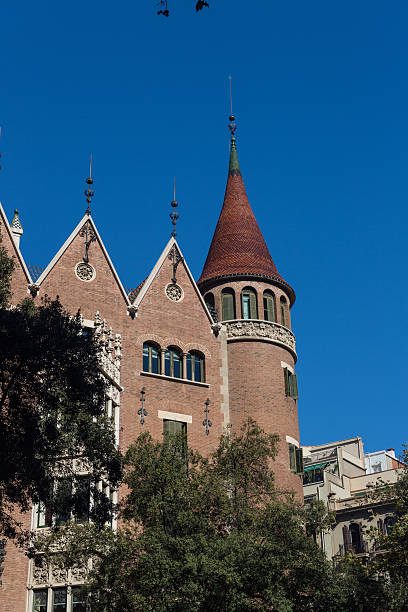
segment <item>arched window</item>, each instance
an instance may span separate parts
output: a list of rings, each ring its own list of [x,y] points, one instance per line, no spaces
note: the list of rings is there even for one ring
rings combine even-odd
[[[264,320],[269,321],[275,321],[275,300],[274,295],[270,290],[265,290],[263,296],[264,318]]]
[[[204,358],[199,352],[191,351],[187,356],[187,379],[198,382],[204,382]]]
[[[165,353],[165,375],[177,378],[182,378],[182,355],[180,350],[175,347],[169,347]]]
[[[352,549],[355,554],[359,554],[359,553],[363,552],[363,541],[362,537],[361,528],[358,523],[351,523],[349,527],[350,536]]]
[[[257,306],[257,295],[254,289],[247,287],[242,290],[241,296],[242,312],[242,319],[258,319]]]
[[[209,292],[211,293],[207,293],[204,298],[205,303],[211,314],[212,310],[215,310],[215,304],[214,297],[213,293]]]
[[[221,297],[222,299],[222,319],[223,321],[227,320],[231,320],[236,318],[235,300],[235,294],[233,290],[229,288],[227,288],[222,291]]]
[[[285,297],[281,295],[280,302],[281,320],[281,324],[285,326],[286,326],[286,308],[287,302]]]
[[[143,343],[143,371],[148,372],[159,374],[160,372],[160,357],[158,348],[152,343]]]

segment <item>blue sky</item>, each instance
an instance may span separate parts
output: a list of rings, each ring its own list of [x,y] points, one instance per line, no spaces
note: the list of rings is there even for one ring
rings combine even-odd
[[[85,212],[83,191],[90,151],[94,160],[95,194],[92,213],[124,285],[134,287],[147,275],[170,235],[169,203],[172,198],[172,176],[176,176],[180,218],[178,240],[196,279],[200,274],[222,203],[226,179],[228,148],[228,75],[232,74],[239,157],[248,195],[279,272],[295,289],[298,297],[291,314],[299,352],[300,412],[301,440],[310,445],[361,434],[367,451],[391,447],[398,449],[408,440],[406,376],[407,325],[406,240],[408,189],[408,102],[406,25],[408,17],[407,3],[386,3],[374,0],[336,3],[212,0],[210,9],[195,15],[193,0],[170,0],[171,18],[156,17],[153,0],[31,3],[25,0],[4,4],[0,10],[1,35],[0,72],[0,110],[2,165],[0,176],[0,198],[10,218],[15,207],[20,209],[25,232],[20,245],[27,262],[45,267]]]

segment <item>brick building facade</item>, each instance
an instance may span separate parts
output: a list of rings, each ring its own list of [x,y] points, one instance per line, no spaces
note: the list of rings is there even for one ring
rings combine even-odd
[[[279,453],[275,463],[277,485],[302,494],[298,422],[295,338],[291,330],[290,309],[295,299],[294,291],[278,274],[248,200],[238,162],[232,117],[231,150],[226,192],[222,209],[201,277],[195,283],[175,236],[168,242],[147,279],[135,290],[128,294],[121,283],[89,211],[84,216],[50,263],[34,282],[19,249],[21,228],[17,214],[10,225],[0,205],[0,227],[4,244],[15,259],[15,272],[12,280],[13,304],[31,295],[37,303],[44,295],[58,297],[67,311],[74,313],[80,309],[85,325],[104,335],[112,349],[104,367],[111,382],[110,409],[115,422],[120,448],[124,451],[142,431],[149,430],[155,438],[160,439],[164,428],[176,425],[186,430],[189,444],[205,455],[215,448],[221,433],[230,425],[236,431],[249,415],[269,432],[280,434]],[[9,541],[0,595],[0,609],[4,612],[51,611],[57,590],[67,601],[66,606],[54,609],[81,610],[80,606],[75,607],[75,584],[82,582],[80,573],[66,575],[56,572],[45,576]],[[47,607],[34,607],[34,596],[41,592]],[[23,517],[26,526],[35,526],[35,507],[32,514]],[[210,410],[211,427],[205,425],[206,405]],[[143,396],[146,415],[138,414]]]

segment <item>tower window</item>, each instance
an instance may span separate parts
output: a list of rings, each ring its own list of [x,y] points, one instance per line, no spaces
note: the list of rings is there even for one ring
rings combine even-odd
[[[288,368],[284,368],[285,395],[292,398],[297,400],[299,398],[298,389],[297,379],[297,375],[291,372]]]
[[[287,321],[285,320],[287,319],[286,312],[286,308],[287,302],[285,297],[281,295],[280,302],[281,320],[281,324],[285,326],[286,326]]]
[[[222,319],[223,321],[227,320],[231,320],[236,318],[235,298],[235,294],[233,290],[229,288],[223,290],[221,295],[222,303]]]
[[[165,375],[172,377],[178,378],[182,378],[182,359],[181,352],[177,348],[173,347],[169,347],[165,353]]]
[[[204,382],[204,359],[202,355],[196,352],[191,351],[187,356],[187,379],[198,382]]]
[[[242,319],[258,319],[257,306],[257,295],[254,289],[247,287],[243,289],[241,294],[242,308]]]
[[[265,290],[263,296],[264,318],[264,320],[269,321],[276,321],[275,312],[275,300],[274,295],[271,291]]]
[[[159,374],[160,372],[160,361],[159,352],[155,345],[151,343],[144,343],[143,348],[143,371],[148,372]]]
[[[303,463],[303,452],[302,448],[297,448],[294,444],[290,443],[288,444],[289,452],[289,462],[290,470],[294,473],[298,474],[302,474],[304,470]]]

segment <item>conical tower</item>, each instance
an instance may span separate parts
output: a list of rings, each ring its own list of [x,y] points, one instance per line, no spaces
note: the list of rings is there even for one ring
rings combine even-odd
[[[299,436],[297,401],[298,397],[297,378],[295,372],[296,355],[294,334],[291,330],[290,309],[296,298],[292,288],[279,274],[258,225],[247,196],[237,156],[235,133],[235,119],[231,115],[229,128],[231,132],[229,170],[223,205],[203,270],[198,285],[210,310],[226,328],[228,364],[229,408],[232,428],[237,430],[248,417],[254,418],[267,432],[279,434],[279,452],[274,465],[277,486],[295,491],[302,497],[302,481],[299,475],[303,470]]]

